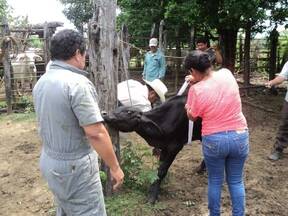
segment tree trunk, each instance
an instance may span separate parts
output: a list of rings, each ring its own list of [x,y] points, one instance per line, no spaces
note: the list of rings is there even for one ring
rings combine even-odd
[[[1,47],[3,54],[4,75],[5,89],[6,100],[7,106],[7,114],[11,114],[12,112],[12,96],[13,98],[12,92],[11,73],[12,69],[11,64],[10,53],[11,45],[11,41],[9,37],[7,37],[11,35],[10,34],[9,28],[6,17],[5,19],[4,17],[4,23],[3,21],[1,35],[3,37],[5,37],[1,45]]]
[[[225,67],[229,69],[233,74],[235,70],[236,46],[238,29],[220,29],[218,30],[220,37],[220,45],[222,50],[223,56],[223,67]]]
[[[246,25],[245,34],[244,51],[244,75],[243,73],[244,86],[248,86],[250,83],[250,46],[251,34],[251,30],[252,24],[251,26],[251,21],[248,21]]]
[[[271,80],[275,78],[276,69],[277,55],[277,46],[278,42],[279,34],[277,31],[277,25],[271,32],[269,38],[270,36],[270,50],[269,67],[269,80]]]
[[[117,92],[116,92],[118,80],[118,73],[117,50],[115,42],[115,37],[116,33],[115,29],[116,9],[116,0],[112,0],[108,1],[104,0],[93,0],[94,11],[93,18],[90,20],[88,29],[89,39],[89,62],[91,74],[91,80],[95,85],[99,98],[98,102],[101,110],[104,110],[110,113],[116,108],[117,100]],[[107,181],[104,187],[104,193],[108,196],[112,194],[112,186],[109,168],[102,162],[101,168],[107,173]],[[119,142],[119,132],[107,126],[113,145],[117,146]],[[116,153],[119,158],[119,152],[116,152]]]
[[[190,35],[189,50],[191,51],[195,49],[195,28],[193,25],[190,30]]]

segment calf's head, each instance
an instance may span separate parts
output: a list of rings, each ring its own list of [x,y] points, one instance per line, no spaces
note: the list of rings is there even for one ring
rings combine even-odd
[[[102,115],[106,123],[107,123],[112,127],[120,131],[125,132],[129,132],[136,131],[139,135],[143,137],[158,138],[162,136],[163,135],[163,131],[162,130],[151,118],[147,117],[146,113],[141,112],[139,109],[131,107],[126,107],[122,106],[122,107],[115,108],[117,109],[111,114],[103,114],[102,112]]]
[[[117,108],[110,114],[108,114],[102,113],[102,115],[106,123],[107,123],[114,128],[121,131],[126,132],[131,132],[136,130],[140,121],[141,121],[142,112],[139,110],[135,108],[131,107],[126,107],[122,106]]]

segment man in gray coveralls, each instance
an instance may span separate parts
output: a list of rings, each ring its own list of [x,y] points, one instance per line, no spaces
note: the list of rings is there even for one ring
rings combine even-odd
[[[95,88],[87,77],[88,73],[83,70],[85,66],[85,44],[83,36],[73,30],[62,30],[53,36],[50,49],[52,62],[51,62],[47,71],[39,80],[33,90],[34,103],[39,127],[39,133],[43,143],[40,161],[40,170],[55,198],[57,205],[57,215],[105,216],[106,214],[101,183],[99,175],[98,159],[97,152],[110,168],[111,175],[116,181],[114,188],[118,187],[123,183],[124,175],[116,158],[108,132],[102,123],[103,121],[97,102],[97,94]]]

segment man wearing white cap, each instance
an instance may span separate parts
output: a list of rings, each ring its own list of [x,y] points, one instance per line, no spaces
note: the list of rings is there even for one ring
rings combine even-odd
[[[144,61],[144,70],[142,76],[143,74],[143,79],[148,81],[152,81],[155,79],[163,79],[165,75],[166,69],[165,57],[164,56],[162,52],[158,49],[158,40],[155,38],[151,38],[149,42],[150,51],[146,53]]]
[[[131,106],[137,108],[143,112],[149,111],[160,103],[163,103],[165,100],[165,94],[166,94],[168,90],[166,86],[160,79],[156,79],[152,81],[144,80],[145,84],[146,85],[144,85],[139,82],[135,80],[130,79],[122,82],[117,85],[117,98],[121,105],[126,106]]]

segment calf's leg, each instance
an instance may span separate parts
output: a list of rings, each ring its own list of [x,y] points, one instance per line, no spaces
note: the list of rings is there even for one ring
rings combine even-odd
[[[167,174],[169,168],[173,162],[176,156],[183,147],[182,145],[181,147],[170,149],[172,150],[164,151],[162,150],[160,158],[160,165],[158,169],[158,179],[152,183],[152,184],[150,187],[148,196],[148,200],[151,204],[155,204],[156,200],[158,200],[158,196],[160,192],[160,186],[162,181]]]

